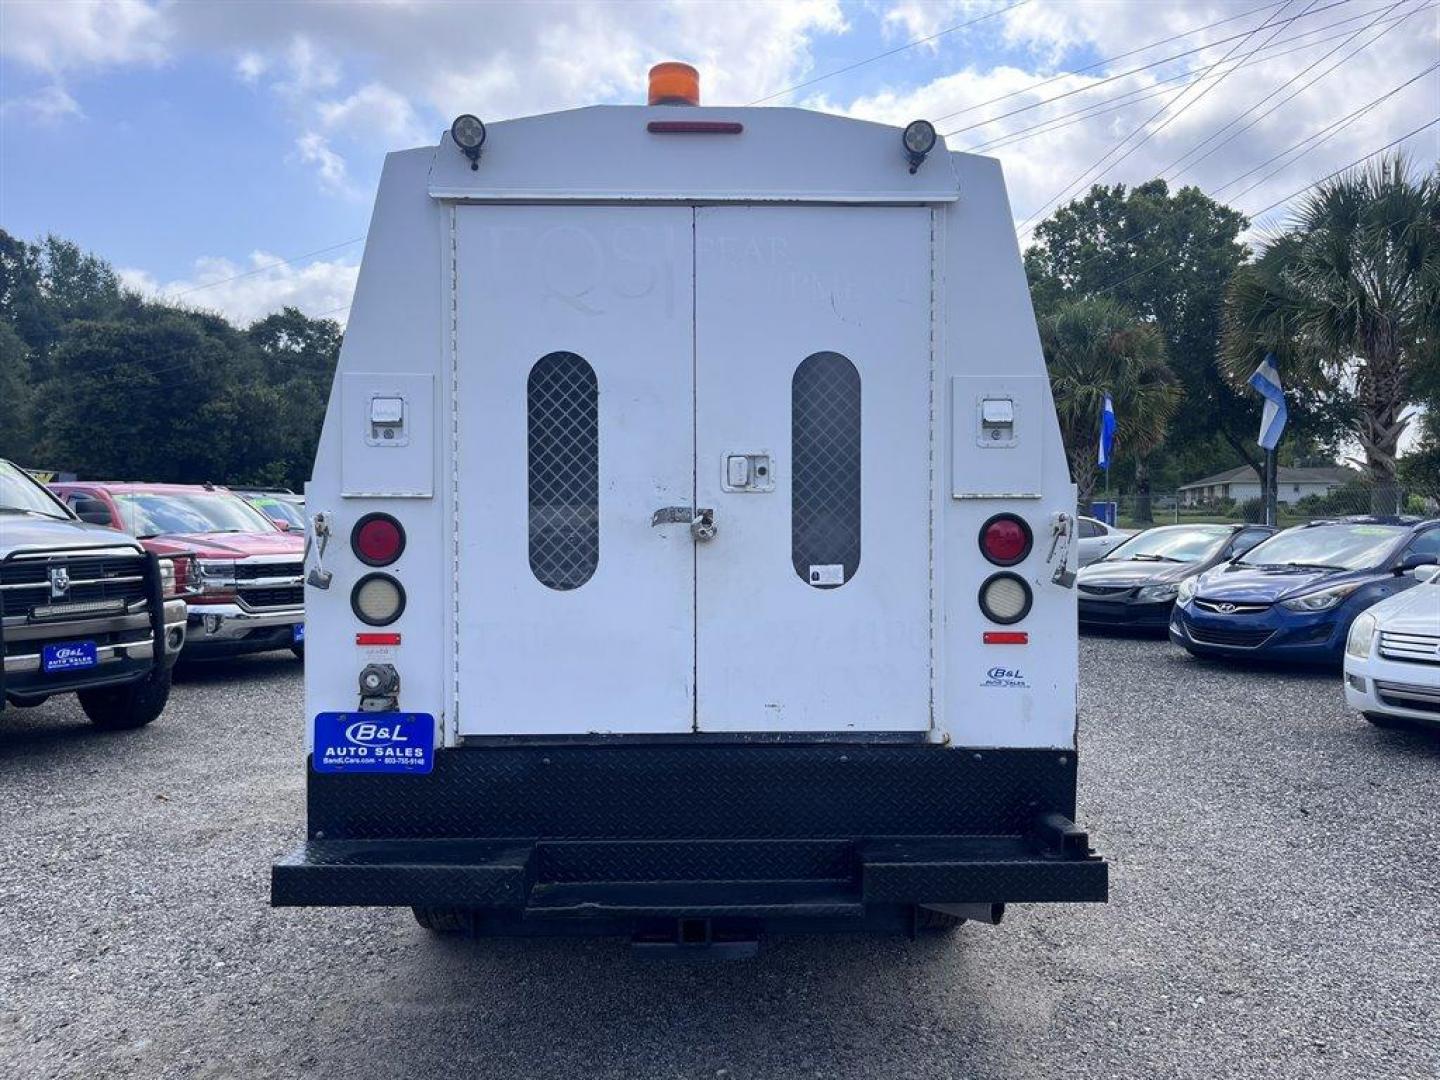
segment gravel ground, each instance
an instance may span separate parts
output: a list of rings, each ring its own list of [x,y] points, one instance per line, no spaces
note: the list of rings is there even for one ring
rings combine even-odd
[[[1440,1074],[1440,739],[1376,730],[1346,711],[1336,677],[1201,665],[1161,642],[1091,637],[1082,641],[1082,821],[1113,864],[1109,906],[1011,909],[1002,927],[971,926],[937,939],[800,938],[768,943],[757,960],[712,966],[643,962],[613,942],[470,942],[431,938],[403,911],[269,910],[268,862],[301,837],[300,670],[287,654],[239,660],[192,675],[176,687],[167,715],[143,732],[109,737],[91,730],[71,700],[5,713],[0,725],[0,827],[8,841],[0,875],[0,1075],[8,1077],[561,1077],[757,1078],[762,1077],[1435,1077]]]

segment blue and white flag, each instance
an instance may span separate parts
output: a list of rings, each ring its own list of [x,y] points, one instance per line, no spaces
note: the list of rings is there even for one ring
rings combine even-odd
[[[1105,394],[1100,420],[1100,431],[1098,455],[1098,464],[1100,468],[1109,470],[1116,425],[1116,421],[1112,399],[1110,393]]]
[[[1288,417],[1284,395],[1273,354],[1268,354],[1249,379],[1249,385],[1265,398],[1258,442],[1261,447],[1267,450],[1274,450],[1280,439]]]

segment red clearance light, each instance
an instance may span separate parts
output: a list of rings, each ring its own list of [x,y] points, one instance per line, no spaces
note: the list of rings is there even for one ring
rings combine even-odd
[[[398,646],[401,642],[401,633],[368,633],[362,632],[356,634],[356,644],[362,646]]]
[[[406,541],[404,529],[396,518],[384,513],[371,513],[360,518],[352,529],[351,540],[352,549],[359,560],[367,566],[386,566],[396,561],[403,552]]]
[[[984,644],[1007,645],[1023,645],[1028,644],[1028,632],[1012,632],[987,631],[982,634]]]
[[[649,121],[646,130],[651,133],[729,134],[739,134],[743,132],[743,124],[738,122],[718,121]]]
[[[1009,513],[996,515],[987,520],[981,528],[979,540],[982,553],[989,562],[1000,566],[1013,566],[1023,561],[1029,554],[1033,545],[1033,536],[1027,523],[1020,517]]]

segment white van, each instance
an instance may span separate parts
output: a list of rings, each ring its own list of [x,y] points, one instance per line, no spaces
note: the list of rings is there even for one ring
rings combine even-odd
[[[750,948],[761,930],[904,930],[999,918],[1006,902],[1105,901],[1108,870],[1074,822],[1077,777],[1074,501],[1000,168],[995,160],[947,151],[924,120],[901,129],[790,108],[700,108],[693,68],[660,65],[648,107],[591,107],[485,125],[462,116],[440,144],[388,156],[310,485],[306,681],[308,820],[305,844],[273,868],[274,905],[409,905],[425,927],[482,934],[623,934],[642,944]]]

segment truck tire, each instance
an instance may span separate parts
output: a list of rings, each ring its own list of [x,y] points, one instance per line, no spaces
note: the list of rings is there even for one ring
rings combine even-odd
[[[929,908],[917,906],[915,910],[915,927],[917,932],[946,932],[956,930],[966,922],[964,918]]]
[[[466,933],[469,928],[468,912],[459,908],[421,907],[411,907],[416,921],[423,928],[434,933],[451,935]]]
[[[91,722],[100,729],[113,731],[137,729],[150,723],[160,715],[166,705],[171,685],[171,672],[169,668],[161,667],[142,679],[124,685],[78,691],[78,696],[81,707]]]

